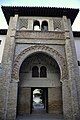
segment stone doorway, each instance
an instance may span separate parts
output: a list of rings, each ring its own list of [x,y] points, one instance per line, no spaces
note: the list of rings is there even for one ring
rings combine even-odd
[[[31,88],[31,113],[32,113],[35,114],[33,113],[37,114],[44,113],[48,113],[48,88]]]
[[[17,111],[18,111],[17,115],[26,115],[32,113],[33,113],[33,91],[36,89],[41,89],[43,91],[44,95],[44,101],[43,108],[45,108],[45,113],[51,113],[56,114],[62,113],[62,89],[62,85],[60,81],[60,69],[58,64],[55,59],[54,59],[50,56],[47,54],[40,52],[38,53],[34,53],[27,57],[22,63],[21,67],[20,68],[19,77],[19,81],[18,88],[19,86],[18,92],[18,96]]]

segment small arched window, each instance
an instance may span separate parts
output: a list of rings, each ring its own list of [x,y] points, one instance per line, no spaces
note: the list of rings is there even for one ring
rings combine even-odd
[[[39,71],[37,66],[34,66],[32,69],[32,77],[39,77]]]
[[[40,25],[39,21],[35,20],[33,24],[33,30],[40,30]]]
[[[43,31],[47,31],[48,29],[48,22],[47,21],[43,21],[42,23],[41,30]]]
[[[47,77],[47,70],[45,66],[42,66],[40,69],[40,77]]]

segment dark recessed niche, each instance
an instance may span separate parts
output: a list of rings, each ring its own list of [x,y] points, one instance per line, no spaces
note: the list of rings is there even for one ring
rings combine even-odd
[[[78,61],[78,66],[80,66],[80,61]]]
[[[1,43],[2,39],[1,41],[0,39],[0,45]]]

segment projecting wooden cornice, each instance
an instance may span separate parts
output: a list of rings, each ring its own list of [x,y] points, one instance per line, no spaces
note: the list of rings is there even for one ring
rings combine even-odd
[[[66,18],[70,18],[71,22],[72,25],[79,11],[79,9],[68,8],[64,8],[50,7],[30,7],[24,6],[26,7],[20,6],[3,6],[1,7],[7,22],[9,24],[10,15],[11,16],[15,16],[13,15],[18,14],[20,16],[36,16],[51,17],[61,17],[65,15],[66,16],[68,17]]]

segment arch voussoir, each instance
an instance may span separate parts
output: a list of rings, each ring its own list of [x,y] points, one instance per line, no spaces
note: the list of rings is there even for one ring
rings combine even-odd
[[[48,54],[50,56],[54,59],[55,59],[58,64],[60,68],[61,76],[61,80],[67,79],[68,75],[67,71],[67,67],[65,58],[57,51],[54,49],[44,45],[35,45],[37,46],[32,46],[23,50],[15,59],[14,61],[12,73],[12,80],[15,80],[17,83],[19,80],[19,70],[22,63],[25,59],[26,58],[30,55],[36,52],[42,52]]]

